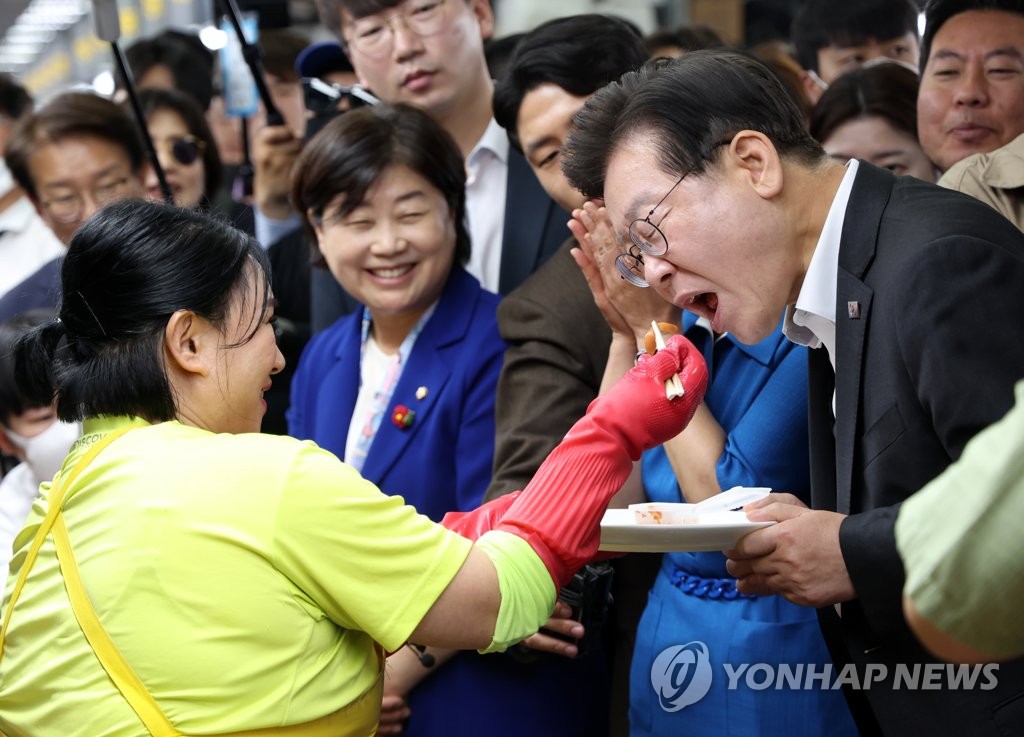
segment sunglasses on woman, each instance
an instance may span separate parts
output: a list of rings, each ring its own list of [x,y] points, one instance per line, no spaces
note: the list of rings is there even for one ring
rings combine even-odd
[[[174,159],[179,163],[186,166],[193,164],[198,158],[200,154],[205,148],[205,143],[194,136],[189,135],[178,138],[172,139],[171,143],[170,152]]]

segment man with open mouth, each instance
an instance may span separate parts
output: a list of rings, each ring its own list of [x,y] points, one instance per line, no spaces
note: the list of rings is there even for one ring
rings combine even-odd
[[[959,690],[946,683],[913,694],[892,687],[896,665],[931,661],[906,627],[900,606],[904,572],[895,543],[894,523],[900,504],[958,457],[973,434],[1004,415],[1013,403],[1013,384],[1024,375],[1024,337],[1017,317],[1024,308],[1024,237],[1013,225],[974,199],[854,160],[845,166],[832,161],[804,129],[799,111],[770,70],[739,52],[711,50],[691,53],[670,64],[631,73],[597,93],[579,112],[562,161],[567,177],[584,195],[602,197],[624,246],[618,271],[636,286],[649,286],[677,305],[709,320],[714,330],[749,344],[764,339],[785,312],[785,332],[791,340],[811,347],[808,369],[812,506],[809,510],[790,495],[776,494],[747,508],[750,518],[778,522],[743,538],[727,556],[741,594],[781,594],[798,604],[817,607],[837,670],[849,662],[863,675],[869,666],[890,675],[867,690],[845,690],[862,735],[1020,733],[1023,718],[1002,707],[1024,693],[1024,668],[1019,661],[1000,665],[998,685],[990,690]]]

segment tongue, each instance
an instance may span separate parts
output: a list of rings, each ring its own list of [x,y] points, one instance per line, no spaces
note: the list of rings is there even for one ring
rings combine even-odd
[[[706,296],[705,301],[707,307],[713,311],[716,311],[718,306],[718,300],[717,295],[710,293]]]

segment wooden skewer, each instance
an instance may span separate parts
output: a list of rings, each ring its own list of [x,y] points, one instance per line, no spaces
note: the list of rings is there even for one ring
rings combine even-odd
[[[665,381],[666,398],[671,399],[684,396],[685,390],[677,373]],[[652,321],[652,329],[655,339],[655,346],[658,351],[666,348],[666,343],[657,321]]]

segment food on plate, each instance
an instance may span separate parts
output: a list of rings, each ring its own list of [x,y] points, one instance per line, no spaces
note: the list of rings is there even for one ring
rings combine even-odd
[[[699,515],[695,504],[679,503],[648,502],[629,505],[629,509],[633,511],[636,524],[645,525],[667,525],[690,524],[699,522]]]

